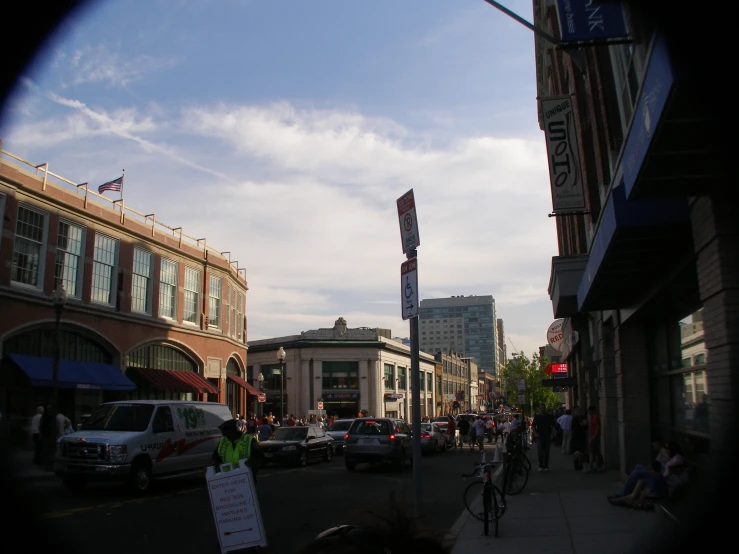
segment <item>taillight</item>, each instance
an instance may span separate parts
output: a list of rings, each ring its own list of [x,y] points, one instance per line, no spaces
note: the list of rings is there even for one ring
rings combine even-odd
[[[430,434],[428,433],[422,433],[421,436],[421,438],[429,439],[430,438]]]
[[[348,440],[349,436],[348,432],[347,434],[344,435],[344,440]]]
[[[396,438],[394,434],[391,434],[389,437],[389,439],[392,441],[396,439],[394,438]]]

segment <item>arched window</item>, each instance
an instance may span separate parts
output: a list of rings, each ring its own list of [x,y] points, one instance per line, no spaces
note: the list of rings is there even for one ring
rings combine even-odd
[[[135,367],[151,369],[158,369],[178,371],[188,371],[197,372],[197,364],[182,352],[168,345],[160,344],[158,345],[150,345],[144,346],[128,354],[127,359],[127,367]]]
[[[228,379],[226,381],[226,403],[233,414],[240,413],[240,404],[241,388],[235,383]],[[238,364],[234,358],[230,358],[226,367],[226,374],[241,377],[241,371]],[[245,416],[247,414],[240,414]]]
[[[62,329],[60,333],[61,337],[60,344],[60,358],[63,360],[112,364],[112,356],[104,347],[94,340],[75,331]],[[54,358],[55,330],[52,328],[41,328],[31,329],[9,338],[3,343],[3,353],[24,355],[48,358]]]

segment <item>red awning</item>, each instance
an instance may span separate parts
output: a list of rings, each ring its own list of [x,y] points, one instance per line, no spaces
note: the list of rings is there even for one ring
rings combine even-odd
[[[179,371],[161,370],[145,368],[128,368],[127,375],[138,375],[147,381],[157,390],[164,392],[201,393],[218,394],[218,389],[211,384],[197,373],[185,371]]]
[[[227,374],[227,379],[233,382],[247,391],[247,393],[256,396],[260,395],[260,391],[251,385],[245,380],[239,376]]]

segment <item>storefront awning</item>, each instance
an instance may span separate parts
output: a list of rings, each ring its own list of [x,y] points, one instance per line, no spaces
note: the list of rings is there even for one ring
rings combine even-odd
[[[83,389],[116,390],[123,391],[136,389],[136,385],[115,366],[108,364],[62,360],[59,364],[58,371],[58,387],[62,389]],[[29,379],[32,386],[45,387],[53,387],[53,359],[13,354],[8,356],[25,374]]]
[[[591,244],[587,264],[577,291],[578,310],[582,312],[615,309],[635,305],[673,269],[682,262],[687,248],[692,248],[692,242],[687,198],[677,198],[634,200],[626,200],[625,185],[621,184],[611,190],[600,217],[599,225]]]
[[[227,375],[227,379],[231,381],[247,391],[247,393],[257,397],[261,392],[251,385],[245,380],[239,376],[233,375]]]
[[[145,368],[128,368],[128,373],[133,376],[139,376],[150,383],[157,390],[163,392],[195,393],[198,394],[218,394],[219,390],[198,374],[190,371],[176,371]]]

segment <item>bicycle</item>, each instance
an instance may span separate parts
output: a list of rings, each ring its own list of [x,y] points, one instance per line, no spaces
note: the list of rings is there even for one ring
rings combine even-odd
[[[530,468],[530,463],[525,453],[524,446],[514,439],[509,442],[510,447],[506,455],[504,463],[504,489],[508,494],[515,495],[520,493],[526,485],[528,480]]]
[[[465,478],[473,477],[480,473],[481,480],[468,484],[463,494],[463,500],[466,508],[471,515],[477,519],[483,521],[483,532],[484,536],[489,536],[489,525],[492,520],[494,536],[498,537],[498,521],[506,511],[504,487],[502,490],[493,484],[493,471],[496,463],[479,463],[471,474],[461,476]],[[480,498],[482,502],[482,512],[478,506]]]

